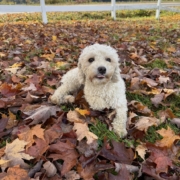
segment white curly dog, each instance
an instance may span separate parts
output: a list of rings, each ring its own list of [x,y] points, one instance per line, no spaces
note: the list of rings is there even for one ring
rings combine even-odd
[[[127,133],[126,129],[127,113],[127,102],[125,92],[125,84],[120,74],[119,63],[119,58],[116,50],[111,47],[106,45],[95,44],[87,47],[83,50],[79,58],[78,63],[78,67],[71,70],[66,73],[63,77],[61,81],[61,85],[54,93],[50,98],[53,103],[57,104],[61,104],[70,102],[70,103],[74,102],[75,98],[70,94],[76,91],[84,84],[84,96],[86,100],[89,104],[92,109],[97,110],[102,110],[106,108],[112,109],[116,109],[116,115],[112,123],[114,131],[121,137],[125,136]]]

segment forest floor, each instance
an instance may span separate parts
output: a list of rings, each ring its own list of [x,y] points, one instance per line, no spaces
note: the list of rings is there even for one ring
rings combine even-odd
[[[0,179],[22,180],[24,179],[39,180],[74,180],[78,179],[91,180],[95,179],[102,180],[148,179],[165,180],[178,180],[180,173],[180,53],[180,14],[166,14],[158,21],[151,17],[143,18],[129,18],[137,13],[124,11],[119,13],[118,21],[112,21],[109,14],[105,13],[48,13],[49,24],[42,24],[40,14],[16,14],[0,15],[0,147],[0,164],[1,168]],[[111,124],[114,112],[107,110],[99,112],[90,110],[83,97],[82,90],[77,94],[75,103],[58,106],[53,105],[49,100],[62,77],[67,71],[77,66],[78,58],[83,48],[96,42],[109,45],[116,49],[121,60],[121,74],[126,84],[128,105],[128,118],[127,125],[128,135],[124,138],[120,138],[112,131]],[[150,13],[150,11],[136,11],[140,13]],[[119,18],[124,13],[125,18]]]

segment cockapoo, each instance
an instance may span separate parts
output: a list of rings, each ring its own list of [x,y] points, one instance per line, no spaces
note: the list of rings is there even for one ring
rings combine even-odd
[[[115,109],[116,113],[115,117],[112,124],[115,132],[121,137],[125,136],[127,133],[126,129],[127,113],[127,102],[125,93],[126,89],[125,88],[125,84],[120,74],[119,63],[119,58],[116,50],[111,47],[106,45],[95,44],[86,47],[82,52],[79,58],[78,63],[78,67],[75,68],[67,72],[63,77],[61,81],[61,86],[57,88],[57,89],[51,97],[51,101],[56,104],[73,103],[75,99],[74,96],[70,95],[73,92],[77,91],[84,84],[84,96],[86,100],[92,109],[97,110],[102,110],[106,108],[111,109]]]

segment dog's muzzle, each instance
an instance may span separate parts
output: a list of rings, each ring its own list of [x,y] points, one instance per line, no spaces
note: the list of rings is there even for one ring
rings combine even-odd
[[[102,66],[98,67],[98,70],[99,74],[104,75],[106,72],[106,68]]]
[[[103,66],[102,66],[98,67],[97,71],[98,69],[98,73],[96,77],[96,78],[101,79],[105,78],[106,70],[107,69]]]

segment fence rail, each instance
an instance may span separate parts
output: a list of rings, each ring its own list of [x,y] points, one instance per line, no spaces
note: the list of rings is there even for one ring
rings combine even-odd
[[[173,7],[163,7],[160,9],[165,10],[175,12],[179,12],[180,14],[180,9],[177,9]]]
[[[63,6],[58,5],[54,6],[55,5],[45,5],[45,4],[44,0],[40,0],[40,6],[19,5],[0,5],[0,12],[8,13],[21,12],[41,12],[42,14],[43,22],[45,23],[49,22],[47,20],[46,12],[69,12],[95,11],[109,11],[113,12],[111,13],[113,18],[116,19],[116,10],[128,10],[147,9],[156,9],[156,19],[159,19],[160,11],[161,9],[168,10],[176,12],[180,12],[178,9],[174,8],[169,8],[169,6],[171,7],[180,6],[180,3],[162,3],[161,5],[161,0],[158,0],[157,4],[153,3],[149,3],[129,4],[116,4],[115,0],[111,0],[111,4],[104,5],[106,4],[98,5],[61,5]]]

